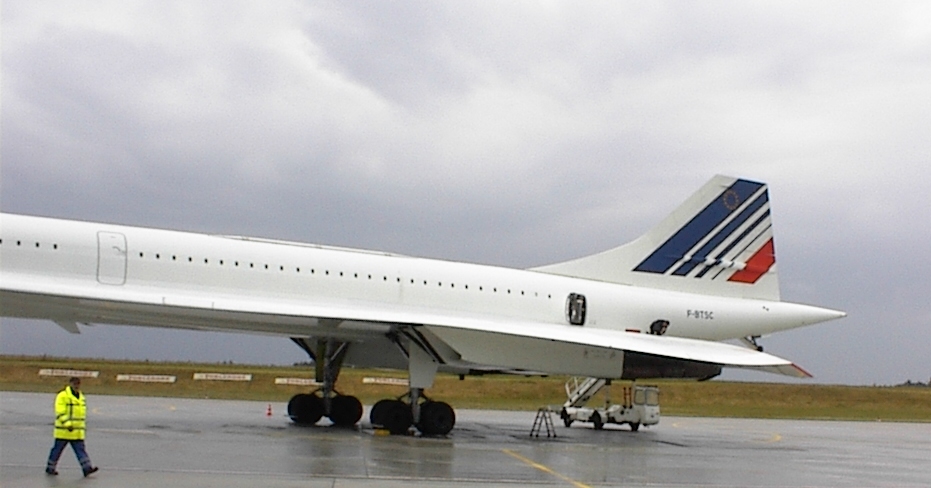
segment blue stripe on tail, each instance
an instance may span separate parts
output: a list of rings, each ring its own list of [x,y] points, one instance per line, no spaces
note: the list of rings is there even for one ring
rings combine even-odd
[[[737,228],[747,222],[753,214],[757,212],[768,200],[768,193],[765,192],[757,198],[736,217],[727,224],[697,251],[692,254],[692,259],[684,263],[674,270],[672,274],[679,276],[685,276],[699,265],[705,261],[711,251],[712,251],[735,232]]]
[[[636,267],[634,271],[663,274],[669,270],[691,249],[723,222],[744,202],[761,188],[764,184],[745,180],[738,180],[716,198]]]

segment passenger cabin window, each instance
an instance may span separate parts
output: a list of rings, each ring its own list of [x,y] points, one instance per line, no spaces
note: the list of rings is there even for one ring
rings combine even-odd
[[[567,318],[570,324],[580,326],[584,325],[586,314],[586,299],[584,295],[573,293],[567,297],[567,306],[566,308]]]

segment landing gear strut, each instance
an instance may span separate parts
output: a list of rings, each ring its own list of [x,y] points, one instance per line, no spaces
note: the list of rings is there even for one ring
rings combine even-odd
[[[418,331],[412,329],[401,332],[409,341],[402,341],[400,335],[396,333],[388,336],[408,358],[410,391],[399,398],[381,400],[374,405],[370,413],[370,420],[373,426],[384,428],[394,435],[406,434],[413,425],[425,436],[442,436],[448,434],[455,425],[455,412],[449,404],[432,400],[423,394],[424,389],[432,386],[441,357],[431,345],[428,339]]]
[[[740,339],[747,346],[760,352],[763,352],[764,349],[762,345],[759,344],[758,341],[762,336],[747,336]]]
[[[315,363],[317,381],[324,386],[310,393],[294,395],[288,403],[288,416],[298,425],[312,425],[317,423],[323,416],[327,416],[336,426],[353,426],[361,419],[363,411],[362,403],[354,396],[343,395],[336,391],[334,387],[349,344],[330,340],[317,340],[315,351],[305,338],[291,338],[294,342],[308,353]]]

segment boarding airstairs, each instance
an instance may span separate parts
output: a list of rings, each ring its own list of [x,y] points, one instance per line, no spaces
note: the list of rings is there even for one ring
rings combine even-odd
[[[571,377],[565,384],[565,388],[568,399],[560,410],[554,406],[550,406],[539,409],[530,433],[531,437],[538,437],[545,427],[547,437],[556,436],[551,417],[551,413],[559,413],[567,427],[571,422],[566,423],[567,411],[574,413],[587,402],[609,382],[605,379],[595,378],[589,378]]]
[[[591,377],[582,379],[578,377],[571,377],[565,384],[565,388],[568,398],[563,406],[564,408],[581,407],[586,403],[606,385],[608,381],[604,379]]]
[[[631,386],[623,388],[623,403],[612,405],[606,390],[604,408],[592,408],[583,406],[604,387],[610,388],[610,380],[599,378],[584,378],[572,377],[565,384],[567,399],[559,414],[567,428],[575,421],[593,423],[595,430],[601,430],[606,423],[628,424],[633,431],[637,431],[641,425],[648,426],[658,424],[660,416],[658,387],[653,386]]]

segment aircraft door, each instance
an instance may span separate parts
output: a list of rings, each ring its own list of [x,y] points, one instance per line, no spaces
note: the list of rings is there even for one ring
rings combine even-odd
[[[97,279],[99,283],[111,285],[123,285],[126,280],[127,258],[127,244],[125,235],[113,232],[100,231],[98,234],[98,258]]]
[[[567,297],[566,308],[566,316],[570,325],[582,326],[585,322],[587,305],[585,296],[577,293],[572,293]]]

